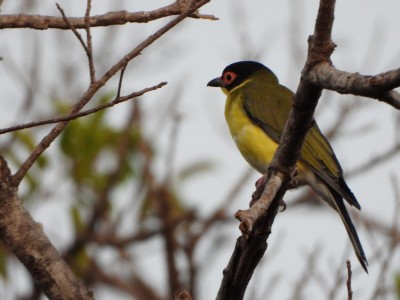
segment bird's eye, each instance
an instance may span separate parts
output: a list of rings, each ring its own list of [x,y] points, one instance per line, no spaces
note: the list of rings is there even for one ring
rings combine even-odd
[[[237,76],[237,74],[233,72],[228,72],[224,73],[222,78],[225,84],[228,85],[232,83],[236,78]]]

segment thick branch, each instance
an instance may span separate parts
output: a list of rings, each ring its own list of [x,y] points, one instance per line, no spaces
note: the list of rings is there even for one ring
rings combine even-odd
[[[247,236],[243,235],[237,239],[234,251],[228,264],[223,273],[223,279],[216,300],[239,300],[244,298],[245,291],[255,269],[267,249],[267,244],[266,242],[271,232],[271,228],[275,217],[278,211],[279,201],[274,201],[264,215],[260,217],[254,225],[253,230],[250,235]],[[275,199],[282,199],[284,193],[279,192]]]
[[[26,211],[17,195],[17,189],[10,184],[10,173],[4,159],[0,156],[0,236],[3,242],[9,246],[13,252],[24,265],[30,273],[32,277],[49,299],[93,299],[93,295],[75,276],[43,232],[42,226],[34,221],[27,211]]]
[[[322,63],[314,66],[305,76],[308,81],[323,88],[335,91],[342,94],[352,94],[370,98],[374,98],[387,103],[400,110],[400,94],[392,89],[400,86],[400,68],[371,76],[362,75],[358,73],[351,73],[339,70],[330,64],[328,63]]]
[[[87,23],[85,21],[85,17],[75,17],[67,18],[72,26],[77,29],[85,29],[88,23],[89,27],[101,27],[115,25],[122,25],[128,23],[146,23],[158,19],[174,15],[178,15],[185,12],[184,7],[177,2],[175,3],[152,11],[144,12],[129,12],[124,10],[122,11],[109,12],[102,15],[92,16],[87,19]],[[29,28],[39,30],[45,30],[50,28],[55,29],[69,30],[70,26],[66,23],[62,17],[47,16],[33,15],[20,14],[16,15],[0,15],[0,29],[11,28],[11,29],[20,28]],[[208,15],[202,15],[195,11],[193,11],[188,15],[193,18],[200,18],[204,19],[217,20],[214,16]]]
[[[266,184],[260,200],[261,204],[256,203],[246,211],[240,211],[235,215],[241,222],[240,227],[243,234],[239,239],[237,245],[229,263],[224,272],[224,278],[219,291],[217,299],[242,299],[248,283],[256,266],[266,250],[266,241],[280,202],[287,188],[285,184],[295,172],[295,167],[307,132],[314,122],[313,115],[320,96],[322,89],[305,79],[308,71],[315,65],[323,61],[330,62],[330,56],[334,48],[331,38],[335,0],[321,1],[316,22],[314,36],[310,37],[308,55],[299,86],[293,101],[293,106],[281,138],[278,148],[270,165],[269,174],[269,179]],[[259,236],[259,232],[263,232],[261,240]]]
[[[314,32],[315,37],[319,43],[331,43],[331,37],[334,19],[335,0],[322,0],[319,7],[318,14],[316,21]]]
[[[322,91],[322,88],[306,80],[307,74],[313,66],[322,61],[330,62],[330,56],[333,50],[334,45],[330,39],[334,15],[335,0],[321,1],[316,22],[314,35],[309,38],[309,47],[307,60],[302,72],[302,76],[296,93],[293,100],[293,106],[286,124],[278,147],[270,166],[272,176],[277,175],[281,172],[281,175],[285,175],[290,179],[295,172],[295,167],[301,151],[308,129],[313,125],[314,119],[313,117],[315,109]],[[260,208],[254,204],[244,215],[239,212],[237,216],[242,223],[240,227],[245,229],[244,234],[247,234],[247,229],[252,228],[252,225],[262,213],[256,211]],[[263,195],[269,194],[273,198],[263,200],[264,203],[271,203],[274,196],[277,192],[266,191],[273,189],[280,189],[287,179],[282,176],[282,183],[273,187],[268,186],[274,183],[270,179],[264,189]],[[263,209],[267,210],[268,206],[263,205]],[[249,216],[255,216],[256,218],[249,218]],[[277,169],[279,172],[272,171]]]

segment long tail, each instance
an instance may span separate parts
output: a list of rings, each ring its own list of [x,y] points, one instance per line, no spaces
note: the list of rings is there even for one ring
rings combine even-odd
[[[336,207],[336,209],[340,216],[344,224],[349,237],[353,246],[356,255],[360,263],[364,270],[368,273],[368,268],[367,270],[368,263],[361,244],[358,235],[350,217],[346,208],[343,201],[343,198],[338,194],[335,191],[331,190],[331,194],[334,199],[334,203]]]
[[[330,187],[321,179],[317,176],[311,172],[306,172],[303,179],[305,183],[309,185],[320,195],[322,199],[326,202],[334,209],[338,212],[344,224],[349,237],[353,246],[356,255],[360,263],[364,270],[368,273],[367,267],[368,263],[361,244],[358,235],[350,217],[344,203],[342,196],[337,193],[334,189]]]

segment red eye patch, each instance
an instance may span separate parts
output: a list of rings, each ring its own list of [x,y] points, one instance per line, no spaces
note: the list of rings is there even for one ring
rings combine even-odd
[[[237,74],[233,72],[229,71],[223,74],[222,79],[225,84],[225,85],[229,85],[237,78]]]

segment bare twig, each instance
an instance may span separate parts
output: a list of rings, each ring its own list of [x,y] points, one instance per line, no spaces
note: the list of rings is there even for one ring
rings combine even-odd
[[[99,27],[117,25],[123,25],[129,23],[146,23],[154,20],[184,13],[183,9],[177,2],[172,4],[152,11],[130,12],[124,10],[122,11],[109,12],[105,14],[89,17],[89,23],[90,27]],[[2,15],[0,19],[0,29],[11,28],[9,29],[20,28],[29,28],[39,30],[45,30],[51,28],[64,30],[68,30],[72,27],[67,24],[63,18],[51,16],[30,15],[22,14],[16,15]],[[86,28],[86,23],[85,18],[77,17],[72,18],[68,18],[71,25],[77,29],[82,29]],[[211,15],[207,15],[201,14],[194,10],[188,16],[192,18],[196,18],[212,20],[217,20],[219,19]]]
[[[333,276],[331,276],[333,280],[332,283],[331,287],[327,290],[327,295],[326,299],[331,300],[332,300],[336,299],[337,295],[337,294],[340,290],[340,288],[345,281],[346,279],[345,275],[343,273],[343,266],[341,263],[337,265],[336,270],[334,270],[334,272]],[[348,244],[344,249],[340,260],[338,261],[347,261],[346,256],[347,258],[349,250],[350,248],[350,244]]]
[[[85,44],[82,37],[71,22],[69,18],[67,18],[64,11],[58,3],[56,3],[57,8],[60,12],[66,24],[68,25],[75,35],[84,49],[85,52],[88,58],[90,81],[91,85],[95,80],[95,71],[93,59],[93,51],[91,37],[90,26],[89,21],[91,5],[91,0],[87,0],[87,7],[84,20],[85,20],[85,30],[87,39],[87,43]]]
[[[142,91],[132,93],[128,95],[117,98],[109,103],[103,104],[91,109],[86,110],[81,112],[61,117],[46,120],[22,124],[8,128],[0,129],[0,135],[6,133],[25,129],[35,127],[51,124],[62,122],[69,121],[85,116],[92,114],[104,109],[109,108],[118,104],[129,100],[134,99],[150,91],[152,91],[162,87],[168,83],[166,82],[162,82],[154,86],[140,90]]]
[[[67,18],[64,11],[58,3],[56,3],[57,8],[60,12],[62,16],[63,21],[69,26],[69,29],[71,29],[77,38],[84,49],[88,56],[89,50],[82,37],[75,27],[70,21],[70,18]]]
[[[94,66],[93,55],[92,38],[90,26],[90,18],[91,4],[91,0],[87,0],[87,6],[85,14],[85,28],[87,40],[87,53],[89,65],[90,81],[92,84],[95,80],[95,68]]]
[[[351,286],[351,280],[352,276],[351,263],[348,259],[346,262],[347,272],[347,277],[346,284],[347,290],[348,300],[352,300],[353,292]]]
[[[71,109],[70,114],[74,114],[80,111],[84,105],[86,105],[92,98],[97,91],[117,72],[130,61],[141,53],[141,51],[150,45],[183,20],[194,12],[199,8],[209,2],[211,0],[202,0],[197,2],[189,9],[165,25],[147,38],[141,43],[127,54],[96,81],[90,85],[88,89],[77,103]],[[57,124],[41,141],[35,148],[13,176],[12,180],[14,185],[17,187],[25,175],[38,158],[50,145],[64,129],[68,125],[68,120]]]
[[[118,86],[117,94],[116,98],[119,98],[121,93],[122,85],[123,78],[125,70],[126,70],[127,64],[124,64],[126,65],[122,67],[120,72],[120,76]]]

